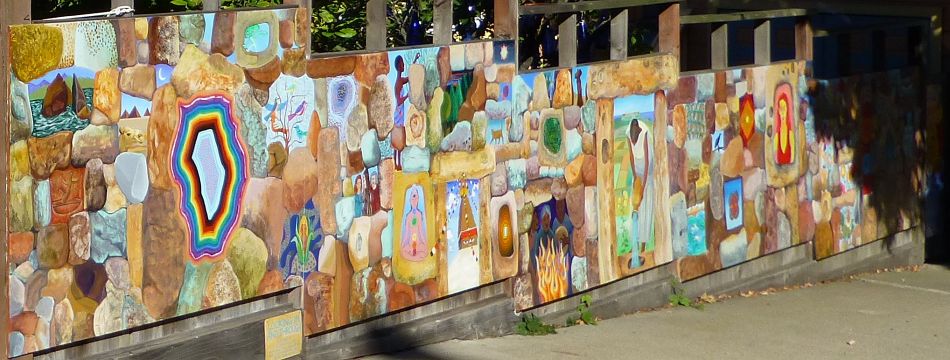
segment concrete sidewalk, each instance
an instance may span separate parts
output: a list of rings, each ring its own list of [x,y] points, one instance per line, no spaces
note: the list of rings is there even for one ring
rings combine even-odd
[[[761,359],[950,359],[950,270],[942,266],[926,265],[918,272],[887,272],[857,276],[853,279],[747,298],[737,297],[705,306],[704,310],[677,308],[637,314],[602,321],[596,326],[577,326],[559,329],[556,335],[527,337],[518,335],[472,341],[449,341],[395,354],[375,356],[371,359],[565,359],[578,358],[601,359]]]

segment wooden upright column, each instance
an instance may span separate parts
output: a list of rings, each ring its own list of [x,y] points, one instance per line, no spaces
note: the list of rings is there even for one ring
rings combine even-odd
[[[728,26],[726,23],[714,24],[710,40],[711,52],[711,69],[718,70],[727,68],[729,59],[728,52],[729,41],[728,40]]]
[[[629,41],[628,26],[628,10],[623,10],[611,19],[610,24],[610,60],[622,60],[627,58]]]
[[[659,16],[658,43],[659,51],[672,54],[679,58],[680,55],[681,30],[680,13],[680,4],[670,4]]]
[[[767,65],[771,63],[771,20],[764,20],[757,23],[754,29],[754,63],[757,65]]]
[[[559,58],[558,63],[558,67],[574,67],[577,63],[576,48],[577,50],[577,16],[572,14],[559,25],[558,30],[558,54]]]
[[[814,36],[809,18],[805,17],[796,19],[795,32],[796,59],[809,61],[813,59],[813,40]]]
[[[453,42],[453,0],[433,0],[433,43],[437,45],[447,45]]]
[[[386,0],[368,0],[366,4],[366,15],[367,19],[366,30],[366,50],[383,50],[387,48],[387,25],[388,19],[386,15],[387,9],[387,4]]]

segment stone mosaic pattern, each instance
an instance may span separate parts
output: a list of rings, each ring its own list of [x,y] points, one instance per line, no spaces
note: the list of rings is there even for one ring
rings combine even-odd
[[[511,277],[516,308],[527,309],[676,260],[682,277],[692,278],[813,239],[830,254],[861,244],[854,229],[861,227],[863,243],[879,237],[846,174],[849,161],[815,135],[805,84],[805,64],[798,62],[682,77],[675,56],[662,55],[574,68],[517,74],[512,41],[482,42],[307,60],[300,42],[309,24],[297,21],[293,10],[284,9],[13,27],[9,234],[11,355],[24,354],[215,307],[293,287],[304,289],[305,332],[314,334]]]

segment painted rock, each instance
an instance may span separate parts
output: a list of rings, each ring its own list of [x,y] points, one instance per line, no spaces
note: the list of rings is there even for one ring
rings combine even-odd
[[[66,226],[61,224],[57,224],[41,228],[36,236],[36,249],[39,265],[41,269],[53,269],[61,267],[66,264],[69,254],[69,249],[68,230]]]
[[[200,91],[217,91],[232,94],[245,82],[245,72],[238,66],[231,63],[222,55],[217,53],[209,55],[203,52],[193,45],[185,45],[181,58],[171,75],[171,83],[180,97],[188,99]],[[279,73],[279,66],[277,72]]]
[[[241,298],[246,299],[254,296],[258,294],[258,285],[260,284],[266,270],[268,255],[268,250],[263,241],[257,236],[249,230],[242,228],[238,228],[233,237],[230,243],[230,247],[227,251],[227,258],[240,284]]]
[[[149,64],[166,64],[174,66],[178,63],[180,51],[178,27],[179,16],[157,16],[149,19],[148,44],[150,50],[149,57]]]
[[[54,169],[64,169],[70,165],[70,157],[73,141],[73,133],[67,132],[58,132],[50,136],[42,138],[31,137],[27,139],[27,144],[30,156],[30,172],[34,179],[41,180],[48,179]]]
[[[388,78],[384,75],[379,75],[376,79],[371,90],[369,100],[368,115],[370,126],[375,129],[379,140],[385,139],[393,129],[393,116],[394,106],[393,101],[394,97],[392,89],[389,85]]]
[[[69,236],[69,264],[77,265],[89,259],[90,254],[91,238],[92,233],[89,221],[89,217],[87,212],[80,212],[71,216],[68,224]]]
[[[127,224],[126,219],[126,209],[122,209],[114,213],[108,213],[104,211],[93,212],[89,213],[89,219],[92,233],[90,244],[90,259],[97,263],[103,263],[108,257],[117,256],[125,257],[126,247],[126,228]]]
[[[442,139],[440,149],[445,152],[460,151],[471,151],[473,147],[472,132],[472,125],[468,122],[458,122],[452,131]]]
[[[85,167],[87,161],[98,157],[104,163],[112,164],[119,151],[118,140],[118,130],[117,126],[91,125],[84,129],[77,131],[73,137],[72,142],[72,164],[76,167]]]
[[[137,97],[150,100],[156,88],[157,88],[155,67],[148,65],[135,65],[135,66],[123,68],[119,77],[118,85],[120,90],[124,93]]]
[[[49,180],[37,181],[33,193],[34,228],[41,228],[51,224],[52,215],[51,194],[51,185]]]
[[[149,189],[149,182],[146,158],[144,154],[126,152],[118,155],[115,161],[115,176],[117,184],[130,204],[136,204],[144,201]]]
[[[215,263],[210,272],[202,301],[203,308],[209,308],[223,305],[241,300],[241,294],[240,281],[228,260],[224,260]]]
[[[288,157],[287,164],[284,168],[282,179],[286,185],[287,190],[284,194],[284,206],[291,212],[296,212],[303,207],[306,202],[310,200],[317,190],[319,169],[311,154],[307,148],[298,148],[291,151]]]

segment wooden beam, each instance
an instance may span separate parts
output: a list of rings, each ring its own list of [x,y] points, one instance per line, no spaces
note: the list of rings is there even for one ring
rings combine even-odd
[[[558,30],[558,67],[574,67],[577,63],[577,16],[572,14],[559,25]]]
[[[0,70],[3,74],[0,78],[0,118],[6,120],[10,118],[11,111],[10,86],[11,77],[9,72],[10,66],[10,25],[30,23],[32,19],[31,8],[31,0],[1,0],[0,5]],[[9,210],[9,155],[10,143],[9,122],[4,120],[4,125],[0,127],[0,178],[2,178],[4,196],[0,196],[0,206],[3,210],[4,219],[0,223],[0,255],[0,268],[9,269],[10,265],[7,258],[9,239],[9,225],[6,217]],[[5,358],[9,353],[9,321],[0,321],[0,352]],[[0,289],[5,292],[0,298],[0,309],[4,309],[4,316],[9,316],[9,297],[7,296],[9,287],[9,277],[4,274],[0,279]]]
[[[453,0],[435,0],[433,3],[433,43],[437,45],[447,45],[453,42]]]
[[[812,12],[859,15],[869,15],[907,17],[929,17],[941,11],[941,7],[933,6],[924,6],[902,3],[898,4],[890,0],[869,0],[848,2],[820,0],[782,0],[782,6],[799,9],[808,9]],[[774,2],[766,1],[732,0],[717,0],[719,9],[754,10],[772,9],[776,6]]]
[[[366,4],[366,50],[383,50],[387,48],[387,27],[388,19],[386,15],[387,9],[387,4],[386,0],[368,0]]]
[[[555,14],[564,13],[573,13],[577,12],[632,7],[672,3],[676,3],[680,0],[592,0],[588,1],[567,3],[548,3],[528,4],[520,6],[520,14],[525,15]]]
[[[754,63],[757,65],[767,65],[771,63],[771,21],[767,20],[758,22],[754,29]]]
[[[729,40],[728,37],[729,32],[728,28],[728,24],[722,23],[713,28],[710,39],[711,53],[710,58],[711,68],[715,70],[727,69],[729,60],[728,51]]]
[[[777,18],[796,17],[804,16],[808,15],[808,10],[793,8],[788,8],[784,9],[766,10],[715,14],[689,15],[681,16],[680,20],[682,24],[718,23],[723,22],[728,22],[752,20],[765,20]]]
[[[795,42],[796,50],[795,48],[796,59],[809,61],[813,59],[813,37],[814,39],[811,23],[807,18],[800,18],[796,20],[795,31]]]
[[[680,4],[670,4],[659,16],[658,43],[660,52],[670,53],[678,57],[680,56],[681,40],[681,27]]]
[[[610,60],[622,60],[627,58],[628,54],[628,46],[629,42],[628,35],[628,10],[623,10],[611,19],[610,24]]]

